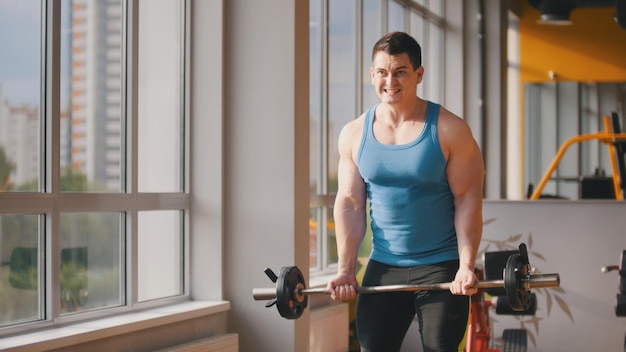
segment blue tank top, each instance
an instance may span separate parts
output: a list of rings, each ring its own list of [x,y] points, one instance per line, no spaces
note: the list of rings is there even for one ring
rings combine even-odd
[[[437,134],[437,125],[440,105],[428,101],[424,128],[416,139],[406,144],[396,145],[386,145],[378,142],[373,135],[373,124],[376,106],[369,108],[365,115],[363,134],[357,157],[357,165],[360,173],[366,184],[370,210],[372,236],[372,246],[371,259],[390,265],[405,267],[433,264],[448,260],[458,259],[458,248],[454,223],[454,199],[448,184],[446,174],[446,161],[440,146]]]

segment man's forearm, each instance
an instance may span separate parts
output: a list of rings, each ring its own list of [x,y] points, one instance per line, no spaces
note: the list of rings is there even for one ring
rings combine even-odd
[[[356,265],[359,249],[365,234],[365,217],[363,212],[353,209],[343,209],[340,207],[335,207],[335,230],[337,242],[338,256],[338,272],[346,274],[354,274],[356,270]]]

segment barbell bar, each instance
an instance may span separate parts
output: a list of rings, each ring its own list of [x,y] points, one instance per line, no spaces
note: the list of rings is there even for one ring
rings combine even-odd
[[[560,286],[560,274],[532,274],[525,243],[520,243],[518,252],[510,255],[503,270],[502,279],[477,281],[473,287],[477,289],[504,288],[512,311],[525,311],[529,309],[532,303],[531,298],[531,288],[551,288]],[[308,295],[319,294],[329,294],[325,287],[315,288],[306,288],[304,277],[301,271],[296,266],[282,267],[278,276],[270,269],[265,269],[265,273],[276,286],[272,288],[254,288],[252,293],[255,300],[270,300],[265,307],[276,305],[281,316],[288,319],[296,319],[301,316],[308,303]],[[434,290],[449,290],[451,282],[443,283],[416,285],[388,285],[355,287],[357,294],[367,294],[397,292],[412,292]]]
[[[395,285],[365,286],[355,287],[357,294],[367,294],[397,292],[410,292],[440,290],[449,290],[452,282],[417,285]],[[535,288],[551,288],[558,287],[560,283],[560,278],[559,274],[532,274],[527,278],[522,280],[524,289],[528,291]],[[256,300],[272,300],[276,298],[276,288],[271,288],[253,288],[253,298]],[[476,289],[497,288],[505,288],[504,279],[499,280],[485,280],[477,281],[472,287]],[[304,288],[296,287],[295,295],[330,294],[325,287],[313,288]]]

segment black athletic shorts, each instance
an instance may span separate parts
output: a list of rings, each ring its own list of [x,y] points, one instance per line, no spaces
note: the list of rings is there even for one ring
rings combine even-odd
[[[462,351],[469,319],[470,296],[454,295],[448,290],[432,290],[430,291],[376,293],[358,295],[356,310],[356,325],[361,351],[368,352],[386,352],[399,351],[405,336],[416,314],[424,352],[438,351],[453,352]],[[459,266],[459,260],[448,261],[433,265],[417,267],[396,267],[370,260],[363,278],[362,286],[394,285],[399,284],[431,284],[453,281]]]

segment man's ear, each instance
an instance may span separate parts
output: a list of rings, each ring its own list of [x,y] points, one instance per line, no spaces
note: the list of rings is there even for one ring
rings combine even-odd
[[[418,83],[419,85],[422,82],[424,74],[424,68],[425,67],[421,66],[416,70]]]

